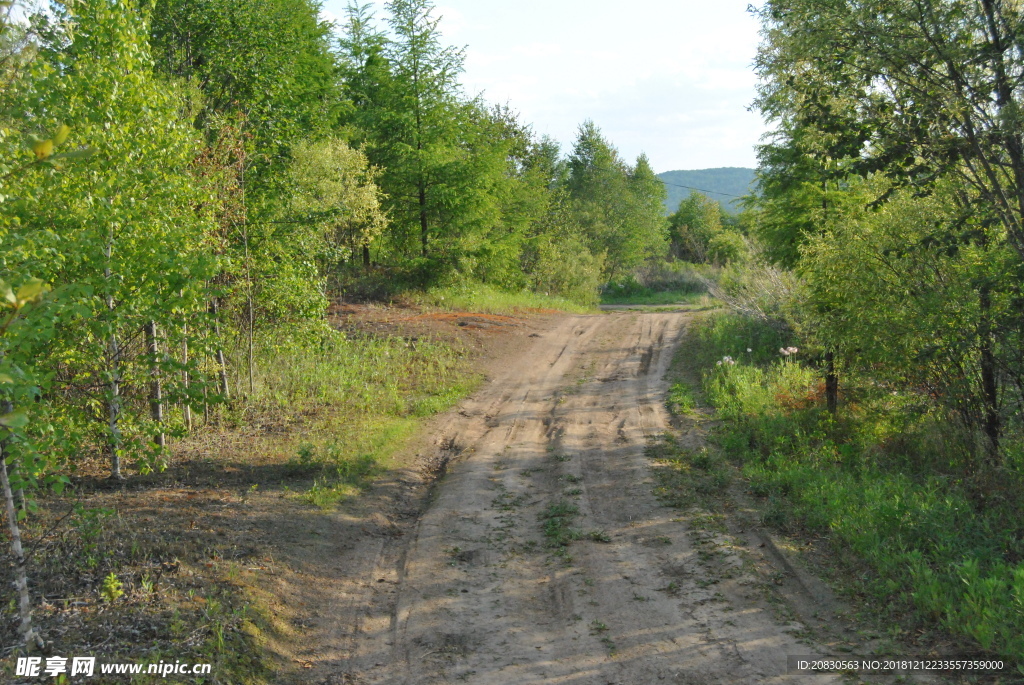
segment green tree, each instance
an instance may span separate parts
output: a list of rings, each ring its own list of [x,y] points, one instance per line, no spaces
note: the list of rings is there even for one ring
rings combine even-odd
[[[692,192],[687,198],[681,201],[677,211],[668,218],[672,237],[672,253],[677,258],[696,263],[704,263],[709,261],[709,244],[714,237],[722,231],[721,210],[719,203],[698,192]]]
[[[195,214],[197,195],[189,172],[197,142],[187,122],[180,120],[181,99],[174,89],[154,79],[143,17],[134,3],[87,0],[66,8],[70,29],[64,49],[46,52],[35,73],[10,94],[6,112],[12,117],[45,123],[52,112],[62,112],[81,137],[94,145],[97,153],[61,173],[38,168],[8,203],[7,215],[18,229],[6,232],[3,277],[21,281],[29,272],[54,285],[60,295],[43,319],[26,319],[53,335],[35,361],[44,400],[55,382],[72,404],[41,402],[36,413],[66,424],[66,444],[52,446],[70,456],[76,452],[75,442],[88,436],[103,445],[110,461],[112,477],[120,478],[123,455],[155,456],[147,403],[132,404],[125,398],[125,387],[148,384],[156,359],[133,353],[127,343],[154,322],[167,335],[167,343],[183,343],[189,338],[181,323],[206,314],[207,281],[216,267],[203,248],[210,228],[205,216]],[[172,398],[202,392],[202,383],[189,388],[173,382],[166,384]],[[181,366],[181,359],[168,354],[163,374]]]
[[[581,125],[568,160],[569,177],[566,185],[587,244],[592,254],[604,256],[605,276],[610,280],[636,266],[646,258],[662,252],[666,245],[667,229],[662,206],[653,204],[655,199],[663,202],[664,190],[653,187],[656,179],[644,155],[633,169],[624,163],[618,152],[604,137],[594,122],[589,120]]]
[[[381,199],[375,180],[379,172],[370,168],[365,155],[339,139],[327,139],[322,141],[298,144],[294,147],[290,175],[293,186],[290,214],[295,221],[308,220],[313,245],[304,245],[303,249],[319,255],[320,269],[318,280],[327,276],[359,250],[368,258],[370,245],[383,231],[387,222],[381,207]]]
[[[275,192],[275,184],[288,163],[290,146],[299,140],[330,130],[337,122],[341,100],[335,60],[331,53],[331,26],[319,19],[319,4],[310,0],[156,0],[152,10],[151,37],[157,74],[185,83],[195,94],[191,112],[200,128],[218,131],[223,115],[241,114],[250,138],[249,146],[250,186],[261,192]]]

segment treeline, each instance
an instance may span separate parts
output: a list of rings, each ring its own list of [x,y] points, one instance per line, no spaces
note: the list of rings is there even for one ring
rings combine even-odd
[[[394,291],[471,282],[595,303],[600,285],[668,248],[663,189],[644,156],[628,164],[592,122],[584,123],[568,157],[554,140],[538,137],[512,110],[466,94],[459,83],[464,52],[443,45],[434,9],[428,0],[389,1],[385,24],[376,24],[367,7],[351,5],[339,32],[321,20],[314,0],[79,0],[53,3],[49,11],[12,22],[12,3],[0,4],[0,351],[0,464],[24,616],[28,617],[28,589],[17,521],[30,514],[34,493],[41,487],[64,488],[77,464],[103,456],[112,479],[164,466],[168,437],[181,437],[227,402],[237,420],[284,344],[337,350],[338,336],[323,324],[329,300],[340,291]],[[28,643],[35,640],[26,617],[22,633]]]
[[[1024,475],[1024,127],[1021,112],[1024,60],[1019,38],[1024,16],[1018,3],[965,0],[770,0],[759,10],[764,36],[756,65],[761,81],[757,105],[777,129],[759,151],[758,195],[747,216],[756,257],[744,272],[725,279],[715,288],[743,316],[719,317],[699,332],[718,359],[706,359],[706,391],[730,424],[723,442],[741,460],[754,492],[766,498],[765,521],[830,537],[837,559],[852,559],[858,591],[869,594],[898,632],[923,633],[940,626],[983,650],[1019,660],[1024,651],[1019,599],[1024,591],[1023,547]]]

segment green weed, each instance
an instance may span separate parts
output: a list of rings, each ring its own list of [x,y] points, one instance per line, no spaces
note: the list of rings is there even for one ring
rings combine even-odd
[[[550,504],[547,509],[542,512],[540,516],[543,534],[547,541],[548,547],[558,551],[562,548],[566,547],[572,542],[580,539],[583,535],[579,530],[572,527],[573,522],[579,513],[578,507],[565,501],[561,501]]]
[[[691,389],[687,384],[680,382],[673,385],[669,391],[666,403],[671,411],[676,414],[685,414],[690,412],[697,406]]]

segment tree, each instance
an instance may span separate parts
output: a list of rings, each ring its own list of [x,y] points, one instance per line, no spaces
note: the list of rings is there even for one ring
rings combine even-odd
[[[762,74],[771,73],[773,88],[784,90],[809,80],[822,86],[819,92],[836,93],[845,100],[865,144],[856,150],[862,169],[885,170],[902,182],[922,187],[946,173],[956,175],[980,199],[995,210],[1013,248],[1024,256],[1024,133],[1020,108],[1024,51],[1018,35],[1023,16],[1021,4],[994,0],[951,0],[937,3],[918,0],[885,0],[877,3],[858,0],[771,0],[760,12],[769,39],[758,60]],[[800,88],[806,103],[815,101],[814,89]]]
[[[618,152],[603,136],[594,122],[587,119],[579,128],[576,141],[568,160],[569,176],[566,186],[591,253],[605,256],[605,275],[609,280],[636,266],[646,258],[662,251],[665,247],[666,225],[661,205],[656,206],[655,199],[662,203],[664,190],[653,188],[656,180],[645,155],[631,168],[623,162]]]
[[[195,93],[191,110],[199,128],[216,132],[224,116],[240,114],[250,136],[250,189],[274,193],[279,177],[288,163],[290,146],[303,138],[328,131],[336,124],[341,101],[335,61],[330,50],[331,26],[319,19],[319,5],[311,0],[157,0],[154,6],[150,31],[157,74],[183,83]]]
[[[668,218],[672,234],[672,253],[677,258],[697,263],[709,262],[709,244],[713,237],[722,231],[721,208],[718,202],[711,199],[702,193],[692,192],[687,198],[681,201],[677,211]]]
[[[940,187],[953,188],[950,197],[959,204],[959,221],[942,222],[928,239],[954,250],[980,249],[986,259],[1002,241],[1024,256],[1024,145],[1019,108],[1022,54],[1016,32],[1021,20],[1020,4],[983,0],[924,2],[917,0],[772,0],[761,11],[766,39],[758,58],[758,69],[766,81],[760,100],[761,108],[781,120],[782,143],[766,150],[777,168],[767,176],[767,228],[774,244],[789,246],[781,255],[791,264],[809,230],[786,231],[784,219],[793,199],[804,205],[795,214],[821,219],[804,225],[822,232],[827,214],[838,207],[825,196],[843,198],[844,178],[884,173],[888,180],[879,196],[868,200],[876,207],[906,185],[925,195]],[[1003,425],[1000,414],[998,342],[994,336],[996,287],[989,278],[978,278],[971,296],[978,302],[977,332],[981,402],[985,408],[983,426],[990,461],[996,462]],[[816,174],[822,200],[821,210],[815,213],[808,203]],[[786,168],[800,172],[783,180]],[[991,230],[993,220],[1002,226],[1002,232]]]
[[[459,125],[466,117],[457,79],[463,68],[464,54],[461,49],[442,47],[433,5],[429,0],[393,0],[386,5],[394,38],[387,45],[387,54],[391,67],[391,77],[382,105],[376,112],[371,160],[384,169],[382,181],[388,195],[398,242],[408,249],[408,239],[415,236],[422,257],[429,257],[432,237],[450,227],[453,219],[446,206],[456,198],[450,187],[450,172],[464,156],[458,145],[461,131]]]
[[[381,199],[375,180],[380,172],[369,167],[365,155],[339,139],[327,139],[319,142],[301,143],[294,147],[290,175],[295,191],[292,196],[290,214],[296,221],[306,220],[313,233],[311,237],[318,247],[310,246],[321,262],[320,275],[329,274],[340,264],[349,259],[356,250],[362,250],[368,262],[369,246],[386,227],[386,218],[381,208]]]

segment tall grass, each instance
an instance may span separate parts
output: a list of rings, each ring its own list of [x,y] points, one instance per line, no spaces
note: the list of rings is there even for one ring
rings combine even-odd
[[[476,381],[466,375],[466,364],[463,353],[452,346],[422,338],[414,341],[398,337],[351,337],[330,329],[315,327],[294,335],[282,336],[267,334],[258,343],[254,393],[248,394],[247,403],[256,410],[281,412],[286,415],[329,409],[332,413],[350,416],[425,416],[449,408],[471,389]]]
[[[976,647],[1017,662],[1024,657],[1024,479],[1019,469],[1011,469],[983,487],[968,478],[945,432],[951,424],[933,411],[920,410],[911,393],[897,393],[877,387],[868,379],[847,379],[848,397],[837,419],[824,411],[820,374],[797,361],[800,355],[781,356],[778,349],[790,342],[769,325],[733,314],[719,314],[708,318],[694,330],[707,397],[726,421],[718,438],[726,453],[739,463],[753,493],[765,499],[763,518],[767,524],[829,537],[840,556],[858,571],[857,589],[889,609],[889,618],[908,629],[939,626],[974,643]]]
[[[292,475],[312,478],[312,485],[302,497],[311,503],[324,507],[361,492],[391,464],[391,457],[406,444],[419,424],[418,419],[446,410],[470,393],[481,380],[471,372],[463,351],[451,345],[425,339],[409,340],[399,337],[354,337],[316,324],[304,330],[286,335],[264,334],[257,343],[253,391],[235,406],[237,422],[289,426],[290,434],[305,436],[287,466]],[[245,387],[249,378],[243,374],[239,380]]]

